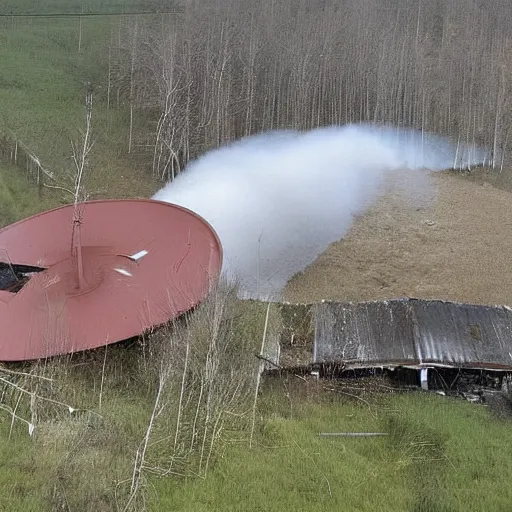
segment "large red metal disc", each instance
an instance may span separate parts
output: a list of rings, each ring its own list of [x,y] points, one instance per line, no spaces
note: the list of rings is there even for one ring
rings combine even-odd
[[[214,230],[203,218],[184,208],[156,200],[111,200],[86,202],[80,206],[79,241],[73,231],[73,206],[67,206],[39,214],[6,227],[0,230],[0,352],[1,361],[17,361],[43,358],[95,348],[141,334],[149,328],[163,324],[195,306],[205,298],[213,282],[218,278],[222,264],[222,247]]]

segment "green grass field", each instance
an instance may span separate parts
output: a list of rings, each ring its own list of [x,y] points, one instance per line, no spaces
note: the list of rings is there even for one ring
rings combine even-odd
[[[221,436],[210,471],[205,477],[155,476],[149,470],[144,485],[145,504],[150,511],[281,511],[294,510],[423,511],[508,511],[512,500],[512,491],[506,483],[512,475],[512,431],[510,422],[492,417],[486,408],[458,400],[420,392],[398,395],[373,394],[359,400],[335,392],[332,383],[299,380],[290,376],[279,381],[270,378],[262,388],[258,404],[253,445],[249,449],[249,431],[245,428],[228,428]],[[0,446],[0,509],[16,511],[58,510],[58,506],[68,506],[64,510],[103,511],[116,510],[124,501],[132,474],[134,455],[144,434],[151,411],[154,390],[140,363],[141,354],[136,349],[114,348],[107,360],[102,405],[98,405],[102,360],[101,355],[76,361],[63,371],[64,364],[46,374],[58,380],[60,399],[96,413],[70,414],[64,408],[45,419],[42,406],[35,436],[30,438],[25,425],[15,421],[12,433],[9,414],[4,414],[0,429],[3,440]],[[148,459],[148,467],[161,458],[172,438],[157,430],[153,439],[154,448]],[[388,436],[363,438],[319,437],[320,432],[385,432]]]
[[[18,367],[1,367],[0,434],[0,511],[115,511],[119,510],[182,511],[403,511],[418,512],[479,511],[509,511],[512,507],[512,424],[493,417],[486,408],[457,400],[419,392],[405,395],[376,395],[358,400],[336,393],[329,382],[305,382],[296,378],[265,381],[258,398],[253,445],[249,448],[251,405],[226,419],[224,429],[218,431],[211,465],[205,475],[194,476],[197,452],[188,452],[170,428],[176,421],[175,404],[163,410],[148,447],[148,459],[141,471],[142,493],[129,505],[134,465],[150,420],[158,386],[158,343],[118,346],[86,355]],[[96,139],[86,186],[93,197],[149,197],[160,185],[142,169],[136,158],[127,154],[128,123],[125,109],[107,110],[105,100],[108,42],[114,17],[82,20],[82,48],[79,53],[77,19],[4,19],[0,19],[0,133],[17,135],[63,183],[71,170],[71,143],[84,121],[84,82],[90,81],[99,87],[93,109],[93,129]],[[0,226],[70,200],[61,192],[38,188],[23,170],[5,162],[0,163]],[[265,311],[239,305],[235,309],[228,362],[235,370],[241,353],[251,359],[261,343]],[[0,12],[80,11],[83,2],[58,0],[37,3],[17,0],[0,0]],[[319,432],[380,431],[390,435],[373,438],[319,438]],[[84,2],[85,10],[137,7],[143,2],[116,0],[108,2]],[[155,470],[169,461],[180,466],[180,476]],[[190,400],[196,399],[194,384],[208,381],[202,373],[192,375]],[[208,324],[197,325],[196,338],[212,334]],[[182,378],[177,374],[168,392],[174,398]],[[193,415],[184,417],[183,428],[187,433],[195,420]],[[28,423],[36,425],[33,437],[28,434]],[[183,457],[168,456],[171,446]]]
[[[122,109],[107,109],[105,98],[110,30],[116,18],[99,18],[83,19],[81,51],[78,51],[79,22],[75,19],[57,19],[5,18],[0,21],[0,132],[20,139],[40,160],[45,167],[55,173],[58,185],[68,185],[73,174],[71,141],[78,142],[85,120],[85,82],[91,82],[95,88],[93,111],[93,133],[94,145],[86,178],[86,188],[92,198],[149,197],[159,185],[141,168],[140,159],[128,154],[128,132],[127,113]],[[69,202],[69,196],[50,193],[45,189],[36,202],[26,186],[26,176],[19,176],[19,190],[27,194],[27,200],[16,204],[4,203],[3,210],[10,209],[6,204],[13,204],[12,212],[2,223],[46,208],[50,205]],[[13,186],[15,179],[13,169],[4,162],[0,167],[0,176]],[[0,12],[6,11],[0,2]]]
[[[156,483],[159,496],[150,510],[158,511],[172,508],[185,511],[202,511],[211,510],[234,511],[294,510],[421,511],[509,510],[512,502],[512,493],[505,483],[511,475],[512,468],[510,463],[512,434],[510,423],[491,419],[485,409],[457,400],[419,393],[394,397],[378,396],[371,398],[372,406],[346,398],[321,398],[310,388],[311,397],[305,397],[305,391],[295,390],[286,397],[282,385],[280,393],[275,390],[262,397],[262,402],[278,399],[280,408],[275,402],[264,404],[256,445],[250,451],[246,442],[228,444],[208,480],[192,480],[182,485],[170,485],[163,481]],[[369,438],[326,438],[317,436],[321,432],[387,432],[390,436]]]
[[[48,191],[42,198],[38,189],[26,174],[11,165],[0,165],[0,227],[13,222],[28,215],[34,214],[44,209],[54,206],[59,199],[57,194]]]
[[[76,14],[77,13],[99,12],[106,13],[132,11],[138,12],[144,10],[152,10],[166,4],[172,4],[172,2],[163,2],[140,0],[110,0],[106,1],[98,0],[41,0],[37,2],[33,2],[25,0],[2,0],[0,3],[0,14],[41,14],[64,13]]]

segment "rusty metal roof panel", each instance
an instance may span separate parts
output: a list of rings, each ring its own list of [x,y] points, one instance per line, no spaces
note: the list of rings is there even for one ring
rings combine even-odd
[[[414,313],[418,326],[417,339],[417,346],[422,352],[418,354],[420,362],[439,362],[448,363],[456,366],[470,364],[489,364],[512,365],[512,312],[507,308],[443,302],[439,301],[423,301],[415,300],[413,303]]]
[[[374,365],[391,365],[406,364],[419,365],[438,364],[456,366],[491,368],[512,368],[512,311],[506,307],[483,306],[440,301],[432,301],[416,299],[400,299],[396,300],[359,303],[337,303],[325,302],[316,306],[316,318],[314,352],[313,356],[314,362]]]
[[[414,346],[410,341],[413,337],[413,324],[407,303],[399,301],[391,302],[372,302],[355,304],[323,303],[316,306],[315,362],[340,361],[351,361],[366,362],[380,359],[389,360],[403,359],[408,360],[415,357]]]

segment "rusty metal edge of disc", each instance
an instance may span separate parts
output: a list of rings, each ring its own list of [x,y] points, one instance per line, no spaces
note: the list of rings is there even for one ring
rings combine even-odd
[[[121,198],[119,199],[106,199],[90,200],[78,203],[78,205],[82,205],[104,203],[124,203],[137,202],[153,204],[154,203],[182,210],[194,216],[207,225],[214,236],[219,247],[219,253],[222,263],[223,254],[222,245],[219,237],[216,231],[210,223],[203,217],[197,213],[183,206],[174,203],[158,200],[143,198]],[[1,233],[38,217],[44,216],[47,214],[64,209],[74,207],[73,202],[68,204],[64,205],[40,212],[19,220],[0,228],[0,233]]]
[[[107,203],[114,204],[125,203],[134,203],[157,204],[168,207],[174,210],[178,209],[186,213],[202,223],[207,228],[215,243],[219,260],[218,265],[220,275],[222,271],[223,255],[223,247],[217,232],[207,220],[195,212],[185,207],[169,202],[158,200],[142,198],[123,198],[119,199],[103,199],[79,202],[78,205],[83,205]],[[28,223],[34,219],[45,216],[54,212],[67,209],[71,210],[75,204],[71,203],[40,212],[0,228],[0,235],[10,230],[14,230],[23,224]],[[70,353],[78,353],[96,349],[109,344],[114,344],[123,340],[120,339],[115,341],[94,347],[79,349]],[[5,362],[12,362],[33,361],[41,359],[41,357],[2,360]],[[204,297],[193,304],[187,310],[182,312],[181,314],[194,308],[207,298]],[[57,352],[43,358],[56,357],[63,354]],[[166,324],[165,323],[156,325],[146,328],[144,332],[151,328]],[[144,334],[142,332],[123,339],[130,339],[131,337]]]

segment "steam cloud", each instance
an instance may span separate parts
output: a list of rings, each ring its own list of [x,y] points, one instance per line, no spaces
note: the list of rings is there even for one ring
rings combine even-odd
[[[183,206],[196,212],[208,221],[219,235],[224,251],[223,271],[227,277],[238,280],[245,296],[276,299],[291,276],[302,270],[333,242],[342,238],[350,227],[354,216],[361,213],[382,193],[384,180],[390,172],[403,169],[403,184],[415,193],[425,190],[426,168],[433,171],[478,164],[485,161],[486,155],[483,150],[473,147],[456,145],[446,138],[411,130],[369,125],[348,125],[317,129],[308,132],[274,131],[248,137],[207,153],[190,163],[180,175],[155,194],[152,198]]]

